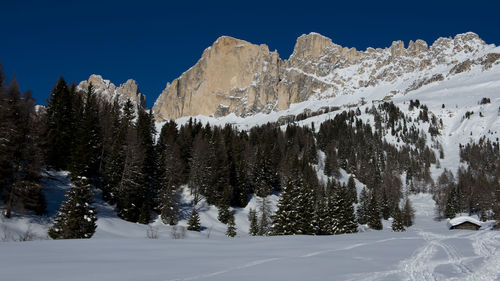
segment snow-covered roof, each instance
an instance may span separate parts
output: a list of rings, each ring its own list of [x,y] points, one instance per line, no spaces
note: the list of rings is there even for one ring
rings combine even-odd
[[[480,226],[482,225],[481,222],[476,219],[473,218],[468,216],[459,216],[461,217],[457,217],[448,221],[448,226],[451,227],[459,225],[465,222],[469,222],[476,225]]]

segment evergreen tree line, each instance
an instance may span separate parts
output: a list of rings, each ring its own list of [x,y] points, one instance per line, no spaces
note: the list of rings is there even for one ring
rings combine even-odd
[[[426,191],[422,187],[433,183],[430,173],[430,165],[437,163],[434,151],[425,144],[425,135],[423,131],[415,144],[402,144],[398,147],[385,141],[384,136],[391,124],[399,128],[400,124],[406,124],[404,115],[391,103],[380,104],[378,109],[373,106],[369,112],[375,116],[375,128],[359,119],[360,112],[352,110],[348,112],[344,111],[333,118],[322,123],[317,136],[318,147],[325,152],[325,164],[324,171],[325,175],[334,177],[338,175],[338,169],[341,168],[355,175],[358,180],[366,184],[371,198],[376,201],[377,208],[381,208],[384,218],[392,217],[399,203],[403,200],[401,174],[406,174],[406,183],[413,192]],[[403,136],[413,130],[396,129]],[[376,115],[380,117],[381,122],[379,127]],[[367,220],[361,219],[363,225]]]
[[[16,78],[7,84],[0,65],[0,198],[6,205],[5,216],[9,218],[14,211],[25,212],[32,212],[41,216],[45,211],[45,203],[40,182],[42,161],[41,140],[41,129],[43,122],[38,113],[33,99],[30,92],[21,93]]]
[[[367,223],[373,228],[379,228],[380,220],[394,215],[402,198],[399,174],[406,173],[407,183],[425,179],[434,154],[421,140],[412,145],[404,145],[399,149],[383,141],[384,126],[372,130],[371,126],[362,122],[359,111],[345,111],[320,126],[319,133],[315,133],[314,124],[309,128],[290,124],[283,130],[276,122],[254,127],[247,131],[240,131],[229,125],[223,127],[207,125],[192,119],[179,127],[174,121],[166,122],[157,133],[152,113],[136,107],[131,101],[120,103],[118,99],[110,103],[98,97],[91,84],[87,89],[79,89],[74,85],[68,85],[62,77],[53,88],[45,110],[36,111],[30,93],[20,94],[15,81],[6,86],[1,78],[0,96],[2,136],[1,174],[0,193],[10,208],[25,208],[40,214],[44,212],[44,200],[41,192],[40,175],[42,169],[70,170],[73,184],[50,232],[52,238],[89,238],[95,229],[95,211],[92,207],[93,190],[101,189],[104,200],[115,205],[118,216],[130,222],[149,223],[153,213],[159,214],[165,223],[173,225],[189,214],[183,214],[180,204],[180,186],[187,185],[194,198],[194,205],[189,216],[191,230],[201,230],[196,204],[203,199],[219,208],[219,221],[229,224],[228,237],[233,235],[234,214],[230,211],[230,207],[246,207],[250,195],[259,196],[260,207],[251,212],[252,232],[259,235],[276,234],[330,234],[357,232],[357,223]],[[340,167],[355,175],[357,179],[367,184],[367,203],[360,198],[360,204],[367,204],[367,210],[355,213],[353,204],[358,201],[353,178],[345,186],[334,180]],[[388,104],[387,109],[370,109],[383,120],[388,117],[397,129],[406,120],[397,109]],[[318,181],[315,165],[319,164],[318,148],[326,153],[325,172],[332,179],[326,186]],[[272,216],[266,197],[274,192],[282,192],[278,212]]]
[[[499,144],[483,137],[476,143],[470,143],[466,145],[460,145],[460,153],[461,163],[465,164],[458,169],[456,176],[450,171],[445,170],[440,176],[434,190],[433,195],[437,203],[437,213],[439,217],[453,218],[458,213],[462,213],[477,214],[482,220],[495,219],[500,220],[500,161]]]

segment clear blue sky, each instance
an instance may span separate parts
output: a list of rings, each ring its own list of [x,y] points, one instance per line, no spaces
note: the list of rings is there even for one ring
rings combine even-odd
[[[99,1],[37,1],[3,1],[0,5],[0,61],[9,80],[15,74],[23,91],[31,89],[38,103],[44,104],[52,87],[61,75],[69,82],[77,82],[87,79],[90,74],[96,73],[118,85],[131,77],[136,80],[142,93],[146,94],[149,107],[167,84],[197,62],[205,48],[209,46],[221,35],[228,35],[255,43],[266,43],[272,50],[277,49],[281,57],[287,59],[291,53],[297,37],[304,33],[319,32],[341,45],[361,49],[368,47],[387,47],[395,40],[404,40],[406,45],[409,40],[422,39],[430,44],[439,37],[470,31],[475,32],[488,43],[500,44],[499,2],[478,0],[472,1],[350,1],[340,4],[330,1],[319,2],[311,0],[298,3],[291,1],[282,2],[270,1],[174,1]]]

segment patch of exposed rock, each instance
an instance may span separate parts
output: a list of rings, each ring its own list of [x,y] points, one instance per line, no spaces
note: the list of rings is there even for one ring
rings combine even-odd
[[[117,87],[112,83],[108,80],[103,79],[102,76],[93,74],[86,80],[79,83],[77,87],[82,90],[86,90],[91,82],[96,93],[100,98],[104,99],[109,102],[113,102],[116,98],[121,105],[129,99],[140,108],[146,108],[146,97],[139,92],[138,86],[135,80],[129,79],[125,83],[121,84]]]

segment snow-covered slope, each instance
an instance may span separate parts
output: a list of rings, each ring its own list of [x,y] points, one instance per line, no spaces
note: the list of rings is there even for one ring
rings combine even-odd
[[[101,217],[96,237],[89,240],[38,241],[23,243],[0,243],[0,268],[2,272],[2,280],[76,280],[145,280],[218,280],[345,280],[498,280],[500,276],[500,232],[488,230],[486,223],[480,231],[449,231],[445,221],[433,221],[433,199],[427,194],[410,196],[416,210],[416,225],[403,234],[387,230],[366,232],[353,235],[313,236],[252,237],[242,236],[230,239],[217,235],[188,235],[187,239],[174,240],[170,238],[167,225],[162,227],[158,239],[145,239],[146,227],[142,225],[126,224],[113,218]],[[120,231],[120,235],[113,235],[103,230],[110,226]]]

